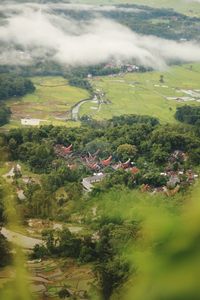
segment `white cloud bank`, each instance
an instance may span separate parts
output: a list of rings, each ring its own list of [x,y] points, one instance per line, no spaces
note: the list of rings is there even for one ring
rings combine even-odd
[[[200,44],[193,42],[187,42],[181,43],[166,40],[151,36],[141,36],[133,32],[128,28],[110,20],[98,17],[91,21],[86,22],[78,22],[68,19],[62,15],[55,14],[50,6],[43,6],[41,11],[38,6],[30,5],[23,5],[23,10],[18,10],[18,13],[14,13],[11,6],[7,7],[4,4],[4,7],[0,6],[0,11],[6,13],[7,17],[7,23],[0,26],[0,64],[21,65],[31,64],[37,61],[42,61],[47,58],[63,65],[69,66],[90,65],[106,62],[111,59],[126,61],[130,59],[134,59],[140,64],[157,69],[162,69],[166,67],[168,63],[179,60],[186,62],[200,61]],[[14,12],[17,11],[15,6]]]

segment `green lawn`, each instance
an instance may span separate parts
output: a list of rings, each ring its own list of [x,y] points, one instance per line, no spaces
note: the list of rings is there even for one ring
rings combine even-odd
[[[128,114],[137,114],[150,115],[158,118],[163,122],[175,122],[174,115],[177,106],[187,104],[184,102],[179,103],[174,100],[167,100],[166,97],[175,97],[188,96],[179,90],[184,89],[188,90],[191,89],[200,89],[200,64],[194,64],[192,69],[190,69],[190,65],[177,66],[169,68],[168,70],[162,73],[158,72],[138,73],[131,73],[121,77],[107,77],[97,78],[93,80],[96,87],[106,92],[106,98],[112,103],[108,104],[102,104],[99,110],[94,109],[95,105],[92,103],[87,103],[81,106],[81,115],[88,114],[98,119],[103,119],[110,118],[115,115]],[[159,82],[161,73],[164,75],[164,83],[162,84]],[[198,105],[198,102],[187,102],[187,103]]]

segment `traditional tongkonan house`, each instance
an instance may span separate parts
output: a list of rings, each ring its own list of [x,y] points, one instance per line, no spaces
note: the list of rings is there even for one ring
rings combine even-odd
[[[101,162],[102,166],[106,167],[111,165],[112,160],[112,156],[109,157],[109,158],[105,160],[101,160]]]
[[[130,159],[124,163],[121,163],[121,168],[124,169],[128,169],[130,167],[131,163],[131,159]]]
[[[72,151],[73,145],[71,144],[70,146],[66,147],[62,145],[56,145],[54,148],[55,152],[57,156],[64,157],[64,158],[70,154],[72,153]]]
[[[100,166],[96,163],[88,163],[87,166],[92,170],[99,170],[100,168]]]
[[[88,155],[87,160],[89,160],[91,162],[95,162],[97,158],[96,155],[91,155],[89,152]]]
[[[70,154],[72,151],[73,145],[72,144],[68,147],[64,147],[63,145],[63,149],[62,147],[64,153],[66,154]]]
[[[134,167],[130,169],[131,173],[134,175],[138,174],[140,171],[137,167]]]

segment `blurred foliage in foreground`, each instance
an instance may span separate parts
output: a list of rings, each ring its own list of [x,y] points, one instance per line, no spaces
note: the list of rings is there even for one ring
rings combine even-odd
[[[139,300],[147,299],[150,300],[200,300],[200,285],[199,285],[200,271],[200,188],[197,188],[186,205],[184,205],[182,212],[178,215],[171,214],[165,210],[158,208],[149,208],[144,210],[143,214],[144,216],[141,236],[137,244],[132,247],[129,253],[130,260],[136,271],[135,275],[132,276],[120,291],[120,293],[113,295],[112,299]]]
[[[15,245],[12,245],[12,257],[13,257],[12,261],[15,271],[13,275],[13,279],[9,282],[2,288],[0,288],[0,300],[32,300],[28,279],[28,275],[25,266],[26,259],[24,254],[21,248]],[[0,203],[4,205],[4,209],[3,216],[7,221],[7,225],[9,229],[14,230],[20,230],[21,225],[20,224],[20,219],[18,211],[16,208],[16,198],[15,194],[10,185],[0,180]],[[8,252],[5,257],[10,256]],[[1,261],[4,257],[0,257]],[[5,251],[5,246],[4,249]],[[1,254],[2,256],[2,251]]]
[[[200,192],[200,187],[196,187],[192,194],[185,195],[183,204],[178,209],[175,204],[179,199],[167,199],[139,194],[134,194],[124,191],[107,193],[101,198],[92,200],[98,202],[105,220],[107,214],[109,218],[117,216],[117,221],[121,216],[121,220],[112,224],[116,230],[123,223],[123,229],[126,223],[137,222],[137,232],[136,237],[132,237],[132,241],[127,243],[125,238],[124,246],[117,244],[115,248],[118,252],[107,259],[103,256],[103,262],[100,261],[97,270],[101,275],[99,278],[100,282],[104,283],[104,289],[109,280],[113,281],[113,292],[111,296],[107,297],[104,295],[103,299],[122,300],[200,300],[200,287],[199,283],[200,269],[200,204],[199,200]],[[24,265],[25,260],[24,256],[18,248],[14,248],[15,254],[14,264],[16,271],[16,275],[15,280],[4,289],[0,290],[0,299],[7,300],[27,300],[31,299],[28,290],[27,274]],[[12,197],[12,191],[8,190],[3,191],[7,207],[6,212],[10,224],[10,228],[15,227],[19,223],[17,214],[14,213],[15,201]],[[107,246],[115,244],[111,241],[117,241],[117,236],[112,236],[104,234],[104,238],[98,246],[101,246],[102,252],[109,253]],[[128,272],[125,264],[120,265],[123,260],[129,262],[130,268],[130,276],[124,276],[123,272]],[[104,243],[107,236],[109,242]]]

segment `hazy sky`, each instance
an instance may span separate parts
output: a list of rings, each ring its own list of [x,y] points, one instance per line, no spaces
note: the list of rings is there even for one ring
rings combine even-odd
[[[126,61],[130,59],[134,59],[140,64],[158,69],[165,68],[168,63],[178,60],[181,60],[185,62],[200,61],[200,45],[195,42],[189,42],[179,43],[174,41],[170,41],[151,36],[141,36],[132,31],[128,28],[108,19],[103,18],[99,15],[95,14],[92,20],[79,22],[67,18],[61,14],[56,14],[54,8],[66,6],[62,4],[46,5],[38,5],[34,4],[24,5],[8,5],[4,4],[0,6],[0,11],[6,15],[7,22],[0,25],[0,64],[31,64],[37,61],[42,61],[47,58],[63,65],[75,66],[107,62],[111,59]],[[116,9],[112,7],[108,9]]]

